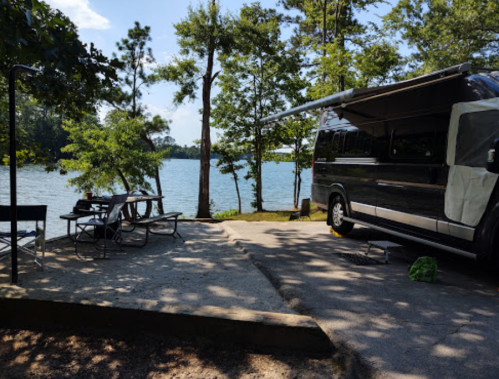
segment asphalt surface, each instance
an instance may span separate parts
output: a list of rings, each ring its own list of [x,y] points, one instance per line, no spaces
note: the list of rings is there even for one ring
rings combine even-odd
[[[300,222],[274,223],[232,221],[221,224],[230,239],[235,241],[268,278],[279,292],[296,311],[314,318],[335,344],[351,350],[369,370],[369,375],[378,378],[418,379],[499,378],[499,291],[499,277],[473,261],[420,245],[405,243],[405,252],[391,252],[389,265],[385,265],[383,251],[374,249],[369,255],[381,264],[358,265],[345,258],[365,253],[368,240],[386,240],[402,242],[387,235],[364,228],[355,228],[347,239],[330,235],[328,226],[323,223]],[[432,284],[410,281],[407,266],[423,255],[436,256],[439,266],[437,282]]]

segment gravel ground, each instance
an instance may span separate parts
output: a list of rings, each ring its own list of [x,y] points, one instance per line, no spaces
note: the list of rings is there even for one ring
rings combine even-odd
[[[307,378],[334,378],[332,358],[314,358],[288,353],[264,353],[249,349],[233,346],[215,346],[187,340],[168,339],[147,335],[112,335],[95,332],[72,332],[50,329],[30,330],[0,329],[0,379],[29,378],[144,378],[150,379],[169,378]]]

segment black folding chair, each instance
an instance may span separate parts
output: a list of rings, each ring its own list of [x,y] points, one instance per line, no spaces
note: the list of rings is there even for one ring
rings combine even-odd
[[[103,250],[103,258],[106,259],[106,252],[114,241],[122,250],[122,221],[121,212],[126,202],[128,195],[124,194],[122,195],[114,195],[106,209],[101,211],[97,210],[92,211],[99,216],[84,222],[79,222],[76,224],[77,234],[74,243],[76,255],[82,260],[86,260],[78,251],[78,243],[81,242],[94,244],[96,249]],[[81,240],[85,236],[90,237],[90,240]],[[103,240],[103,244],[99,244],[99,240]]]
[[[47,205],[21,205],[17,207],[17,221],[35,221],[35,230],[30,231],[24,230],[18,230],[17,235],[13,238],[10,232],[0,232],[0,261],[11,255],[11,247],[14,240],[17,245],[19,250],[35,258],[34,262],[43,269],[44,265],[45,249],[45,241],[46,221]],[[11,222],[11,206],[0,205],[0,222]],[[38,225],[40,221],[42,226]],[[22,244],[19,243],[25,239]],[[34,246],[27,246],[32,244]]]

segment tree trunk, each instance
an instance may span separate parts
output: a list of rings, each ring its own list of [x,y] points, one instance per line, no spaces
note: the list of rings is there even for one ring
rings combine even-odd
[[[128,193],[131,189],[131,188],[127,180],[126,179],[125,175],[123,173],[120,169],[117,169],[118,174],[127,192]]]
[[[157,195],[159,196],[163,196],[162,191],[161,181],[160,180],[159,167],[155,167],[155,179],[157,191]],[[152,140],[146,135],[141,133],[141,137],[143,141],[147,144],[151,151],[155,153],[156,149],[154,144]],[[164,214],[164,208],[163,199],[159,199],[161,200],[158,200],[158,210],[160,214]]]
[[[324,59],[326,56],[326,41],[327,31],[326,27],[327,15],[327,0],[324,0],[324,3],[322,11],[323,21],[322,39],[323,55]],[[326,73],[324,72],[321,79],[321,84],[325,85],[326,77]]]
[[[299,202],[299,201],[301,186],[301,173],[298,173],[298,177],[297,192],[297,206]],[[298,209],[298,206],[297,207]]]
[[[214,52],[213,50],[209,52],[206,74],[203,78],[203,91],[202,95],[203,103],[202,130],[200,152],[200,177],[199,186],[198,209],[197,218],[211,218],[210,210],[209,185],[210,161],[211,146],[210,131],[211,97],[212,74],[214,57]]]
[[[256,206],[258,212],[263,212],[262,185],[262,137],[260,128],[258,128],[256,139],[257,144],[256,159],[257,170],[256,185]]]
[[[344,75],[340,75],[338,79],[339,79],[339,84],[338,82],[339,87],[339,91],[341,92],[345,90],[345,77]],[[342,36],[338,39],[339,43],[340,48],[341,47],[343,55],[345,51],[345,38],[343,34],[340,35]],[[347,5],[346,9],[345,10],[345,15],[347,15],[350,9],[350,5]],[[340,62],[340,67],[342,66]]]
[[[233,175],[236,189],[238,200],[238,211],[240,215],[242,212],[241,199],[238,184],[238,180],[237,175],[233,170]]]
[[[294,185],[294,208],[298,208],[299,199],[298,182],[298,164],[297,153],[295,150],[295,166]]]

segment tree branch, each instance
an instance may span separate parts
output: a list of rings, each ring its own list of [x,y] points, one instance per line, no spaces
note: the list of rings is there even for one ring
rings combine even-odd
[[[210,84],[214,84],[213,83],[216,78],[220,73],[220,71],[219,71],[215,73],[212,78],[210,82]]]

